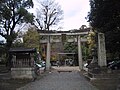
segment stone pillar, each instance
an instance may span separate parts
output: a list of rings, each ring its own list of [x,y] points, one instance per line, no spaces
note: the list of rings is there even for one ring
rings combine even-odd
[[[79,69],[83,69],[83,65],[81,64],[83,64],[82,60],[82,56],[81,43],[81,38],[79,34],[78,39],[78,59],[79,65]]]
[[[48,36],[47,48],[47,52],[46,63],[46,70],[48,70],[49,72],[50,68],[50,53],[51,55],[50,51],[51,52],[50,48],[51,50],[50,41],[50,36]]]
[[[103,33],[98,33],[98,65],[101,66],[106,66],[106,55],[105,42],[105,38]]]

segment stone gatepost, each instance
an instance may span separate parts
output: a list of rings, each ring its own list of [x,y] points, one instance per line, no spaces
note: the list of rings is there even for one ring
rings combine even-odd
[[[79,34],[78,39],[78,56],[79,68],[80,70],[83,69],[83,65],[82,56],[81,43],[81,38]]]
[[[47,48],[47,52],[46,63],[46,70],[49,71],[50,69],[50,65],[51,67],[50,62],[51,50],[50,40],[50,36],[48,36]]]
[[[105,38],[103,33],[98,33],[98,64],[100,67],[105,66],[106,66],[106,53],[105,42]]]

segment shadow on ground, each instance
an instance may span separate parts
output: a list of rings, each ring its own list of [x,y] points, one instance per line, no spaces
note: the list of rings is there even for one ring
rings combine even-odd
[[[0,90],[17,90],[15,89],[25,85],[31,81],[29,80],[22,80],[8,79],[9,80],[4,79],[0,79]]]
[[[90,82],[100,90],[117,90],[117,86],[120,84],[120,80],[118,79],[107,79],[109,80],[104,79],[100,79],[98,80],[94,80]],[[119,89],[118,88],[118,90],[119,90]]]

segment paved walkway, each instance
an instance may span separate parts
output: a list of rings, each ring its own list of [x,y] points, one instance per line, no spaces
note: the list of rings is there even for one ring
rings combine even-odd
[[[70,71],[71,69],[66,69],[68,68],[64,69],[60,68],[61,72],[59,73],[58,71],[59,68],[57,68],[57,70],[54,70],[50,73],[39,80],[37,80],[34,82],[30,83],[25,86],[18,89],[19,90],[99,90],[97,89],[93,86],[81,75],[79,71],[72,68],[72,70],[72,72],[68,72],[66,71],[68,70]],[[63,71],[62,73],[62,70],[67,70],[65,71]]]

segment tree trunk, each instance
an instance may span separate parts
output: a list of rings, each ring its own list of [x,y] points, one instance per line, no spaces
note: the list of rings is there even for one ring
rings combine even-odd
[[[7,42],[5,46],[6,52],[6,66],[9,70],[11,67],[11,60],[12,58],[9,52],[10,49],[12,45],[12,41],[7,40]]]

